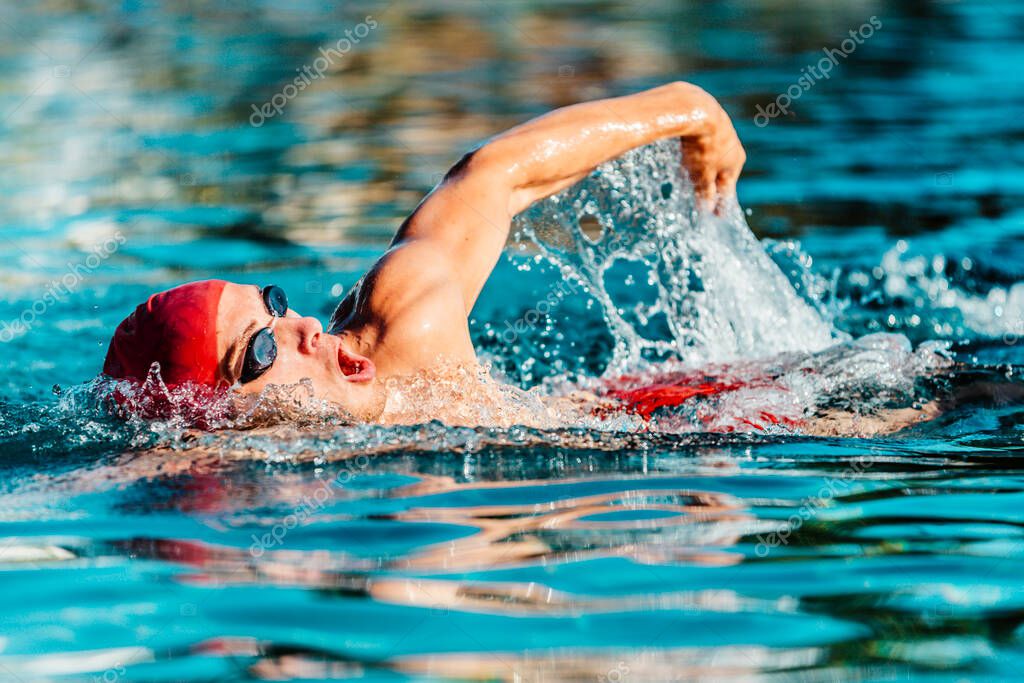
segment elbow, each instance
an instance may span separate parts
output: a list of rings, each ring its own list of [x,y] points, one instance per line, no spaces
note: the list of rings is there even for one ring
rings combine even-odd
[[[680,80],[671,82],[661,87],[671,93],[674,100],[678,101],[679,106],[688,107],[711,104],[718,105],[717,100],[709,93],[698,85]]]
[[[479,149],[477,148],[466,153],[447,171],[442,181],[446,183],[456,180],[466,174],[473,163]]]
[[[490,141],[466,153],[448,171],[444,177],[444,183],[449,183],[463,181],[469,178],[486,178],[491,184],[507,184],[511,186],[513,173],[516,167],[514,161],[502,150],[500,145],[494,141]]]

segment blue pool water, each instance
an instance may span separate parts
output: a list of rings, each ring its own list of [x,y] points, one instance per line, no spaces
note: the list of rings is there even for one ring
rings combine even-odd
[[[433,3],[153,3],[27,4],[0,8],[0,151],[0,250],[0,468],[0,680],[470,679],[631,681],[776,677],[806,680],[1014,680],[1024,664],[1022,405],[1024,350],[1024,83],[1015,67],[1023,56],[1024,9],[1012,2],[695,3],[541,2],[470,3],[455,0]],[[834,326],[836,340],[893,334],[875,366],[847,348],[754,363],[743,372],[828,378],[808,390],[823,409],[866,410],[896,399],[941,402],[940,416],[889,436],[816,438],[765,430],[705,433],[677,414],[656,429],[323,425],[198,434],[166,425],[124,424],[104,416],[82,387],[100,368],[109,333],[129,308],[154,289],[209,276],[286,287],[295,309],[328,317],[336,300],[381,251],[402,217],[469,145],[524,118],[572,101],[634,90],[677,78],[695,81],[722,99],[749,153],[740,195],[751,228],[809,305]],[[530,245],[500,264],[471,319],[479,350],[509,382],[537,390],[597,377],[621,350],[596,298],[603,290],[622,308],[622,319],[664,338],[666,326],[639,324],[646,290],[638,271],[613,271],[601,290],[558,289],[563,279]],[[882,27],[792,103],[792,114],[756,124],[755,114],[873,16]],[[251,125],[252,105],[269,101],[348,30],[350,48],[263,125]],[[568,292],[541,322],[513,339],[502,333],[554,291]],[[778,297],[770,293],[732,318],[742,330]],[[721,345],[685,345],[692,363],[718,362]],[[948,342],[949,367],[921,365],[935,342]],[[742,407],[779,408],[776,395],[750,394]],[[793,325],[777,343],[806,341],[807,327]],[[743,283],[753,273],[722,269],[720,283]]]

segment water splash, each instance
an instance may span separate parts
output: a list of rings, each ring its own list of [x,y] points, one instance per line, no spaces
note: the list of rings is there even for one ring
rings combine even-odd
[[[747,226],[738,205],[730,207],[721,218],[697,212],[691,185],[682,175],[679,145],[665,141],[632,151],[598,168],[584,181],[526,211],[514,220],[519,239],[535,243],[568,280],[577,281],[599,302],[616,344],[606,373],[615,374],[645,366],[648,361],[675,359],[693,365],[767,356],[788,351],[814,352],[825,348],[840,336],[798,292],[767,254]],[[646,284],[651,296],[642,301],[622,302],[608,287],[609,274],[632,267],[639,277],[627,275],[627,283]]]
[[[952,259],[942,254],[911,253],[910,245],[905,241],[901,241],[885,253],[878,266],[870,271],[852,271],[844,277],[853,294],[865,303],[883,307],[890,312],[884,321],[890,328],[920,329],[931,336],[1001,339],[1008,344],[1015,344],[1024,334],[1024,283],[1016,282],[991,286],[987,289],[971,286],[970,279],[974,265],[970,258]]]
[[[855,340],[832,325],[847,303],[836,295],[838,272],[828,279],[812,270],[812,259],[793,242],[761,244],[749,229],[738,206],[732,205],[719,217],[697,212],[691,185],[682,175],[679,145],[663,142],[633,151],[595,170],[585,181],[537,205],[515,220],[522,251],[534,244],[567,281],[575,282],[599,303],[615,347],[601,378],[584,378],[582,384],[603,399],[618,400],[647,419],[642,428],[660,432],[869,433],[892,432],[930,414],[932,389],[923,379],[949,368],[948,344],[929,341],[916,348],[900,334],[875,334]],[[543,384],[552,393],[566,390],[559,377],[553,377]]]
[[[492,379],[487,365],[471,366],[459,363],[438,363],[435,367],[412,376],[389,379],[386,384],[386,401],[384,411],[378,420],[386,424],[408,425],[440,420],[451,426],[472,426],[483,425],[507,427],[514,425],[554,428],[565,422],[556,406],[544,401],[538,391],[527,391]]]
[[[696,370],[677,364],[663,364],[658,370],[605,382],[617,394],[654,386],[659,394],[666,387],[712,386],[716,390],[700,394],[655,413],[645,428],[663,433],[731,433],[868,435],[893,432],[931,416],[932,405],[923,410],[934,393],[928,379],[950,367],[946,342],[929,342],[914,348],[903,335],[879,333],[840,343],[815,353],[789,352],[770,358],[709,365]]]

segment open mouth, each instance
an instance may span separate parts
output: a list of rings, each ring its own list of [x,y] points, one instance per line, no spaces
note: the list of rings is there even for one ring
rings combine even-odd
[[[346,352],[343,348],[339,348],[338,353],[338,361],[339,367],[344,377],[349,381],[367,381],[375,378],[375,367],[373,363],[370,359],[357,355]]]

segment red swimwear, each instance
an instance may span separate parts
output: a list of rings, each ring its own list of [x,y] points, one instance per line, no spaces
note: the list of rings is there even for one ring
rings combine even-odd
[[[696,397],[707,397],[725,394],[739,389],[757,386],[771,386],[769,381],[756,382],[709,380],[703,375],[678,373],[671,376],[669,381],[647,384],[639,377],[623,376],[608,382],[607,396],[620,402],[626,411],[636,414],[649,422],[657,410],[668,407],[677,407]],[[739,418],[738,422],[765,432],[768,425],[799,426],[797,421],[765,411],[760,411],[755,418]],[[726,427],[719,430],[729,432],[736,431],[736,427]]]
[[[611,389],[607,395],[625,403],[630,411],[642,416],[645,420],[650,419],[655,411],[660,408],[670,406],[678,406],[696,396],[709,396],[735,390],[743,385],[738,383],[729,383],[707,382],[692,386],[673,384],[656,384],[630,389]]]

